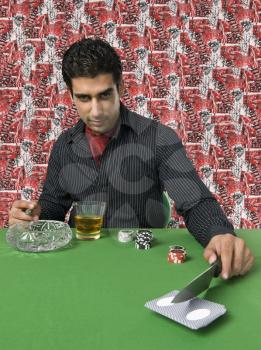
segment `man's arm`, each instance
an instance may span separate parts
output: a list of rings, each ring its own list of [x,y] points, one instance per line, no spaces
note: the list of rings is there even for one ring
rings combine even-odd
[[[48,165],[46,178],[42,193],[39,198],[39,202],[41,209],[40,219],[56,220],[61,221],[65,221],[65,216],[70,207],[72,203],[72,200],[63,185],[61,179],[62,169],[61,162],[63,147],[60,137],[53,146],[49,160]]]
[[[18,224],[26,224],[33,220],[44,219],[64,221],[66,213],[70,207],[72,202],[71,198],[61,184],[61,154],[63,147],[59,146],[58,140],[54,145],[49,159],[46,179],[43,190],[38,202],[36,201],[18,200],[13,203],[9,211],[9,225]]]
[[[228,220],[220,206],[198,175],[192,163],[188,158],[185,150],[180,140],[175,132],[169,128],[159,124],[158,130],[157,151],[157,155],[159,178],[170,197],[174,200],[177,213],[183,216],[185,222],[188,229],[199,242],[201,245],[206,246],[214,235],[228,232],[234,235],[233,225]]]
[[[223,279],[236,275],[243,274],[250,268],[253,263],[253,258],[248,248],[245,246],[244,241],[236,237],[233,226],[229,221],[218,203],[211,193],[207,188],[198,175],[192,163],[188,158],[184,148],[176,133],[168,127],[159,124],[157,139],[157,159],[159,175],[160,180],[170,197],[174,200],[176,209],[178,214],[183,216],[185,222],[188,229],[201,245],[205,247],[205,257],[211,264],[220,255],[223,267],[222,272]]]

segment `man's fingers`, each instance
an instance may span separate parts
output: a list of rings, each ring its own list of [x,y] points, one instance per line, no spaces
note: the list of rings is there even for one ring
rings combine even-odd
[[[32,201],[18,200],[13,203],[13,204],[9,212],[9,226],[15,223],[20,223],[24,222],[26,223],[33,220],[35,221],[39,219],[41,208],[37,201]]]
[[[204,251],[204,256],[205,260],[209,261],[210,257],[214,254],[215,254],[215,251],[213,247],[209,246],[207,246]]]
[[[37,203],[37,204],[33,211],[33,215],[36,216],[34,215],[39,216],[40,216],[41,211],[41,207],[39,203]]]
[[[254,259],[251,252],[242,239],[235,236],[229,233],[214,236],[210,241],[208,245],[204,251],[204,257],[210,262],[211,259],[215,257],[220,257],[222,264],[222,269],[221,276],[223,279],[227,279],[233,276],[244,275],[252,266],[254,262]]]
[[[215,238],[217,237],[213,237],[211,241],[209,243],[207,247],[205,248],[204,253],[204,257],[209,263],[210,264],[214,263],[219,255],[220,255],[220,244],[218,239]]]
[[[249,256],[250,255],[248,259],[240,273],[240,275],[243,275],[247,273],[253,265],[254,263],[254,258],[250,252]]]
[[[222,278],[227,279],[230,277],[231,277],[232,269],[232,265],[234,246],[234,236],[227,234],[226,237],[222,240],[221,247],[221,256],[220,254],[222,265],[222,270],[221,274]]]
[[[22,209],[14,208],[11,210],[12,218],[15,219],[29,221],[31,221],[33,216],[31,215],[26,214]]]
[[[36,206],[37,205],[37,201],[18,200],[13,203],[12,208],[29,209],[34,209]]]
[[[210,264],[214,263],[216,261],[217,257],[215,250],[216,249],[210,248],[209,248],[205,250],[204,253],[204,257],[208,262]]]
[[[242,239],[238,238],[235,241],[234,249],[233,262],[231,274],[233,276],[238,276],[242,270],[244,266],[246,251],[247,248],[246,247],[245,243]]]
[[[26,227],[28,226],[29,222],[29,221],[22,220],[16,219],[11,219],[13,220],[9,221],[9,227],[15,224],[20,224]]]

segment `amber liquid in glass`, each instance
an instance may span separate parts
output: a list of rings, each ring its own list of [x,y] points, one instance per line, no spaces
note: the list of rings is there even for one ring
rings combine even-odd
[[[100,232],[102,224],[103,218],[102,216],[93,215],[85,216],[81,215],[77,215],[74,217],[76,229],[76,235],[78,239],[86,240],[90,240],[97,239],[100,237]]]

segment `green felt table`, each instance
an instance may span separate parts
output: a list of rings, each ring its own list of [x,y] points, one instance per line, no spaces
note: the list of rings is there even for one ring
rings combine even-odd
[[[16,251],[6,243],[5,237],[6,229],[2,229],[0,235],[0,273],[1,277],[0,296],[0,350],[30,350],[115,349],[133,350],[186,349],[260,349],[261,344],[260,327],[261,301],[260,295],[261,283],[260,273],[261,257],[261,230],[238,230],[237,235],[245,239],[255,256],[255,266],[247,276],[224,281],[219,278],[213,280],[210,289],[200,297],[225,305],[228,313],[201,330],[191,330],[144,307],[146,302],[174,290],[180,289],[196,275],[209,265],[203,258],[203,249],[185,229],[172,229],[153,230],[156,240],[151,250],[136,250],[133,242],[125,244],[117,241],[117,230],[104,230],[102,239],[95,241],[79,241],[75,239],[65,248],[54,252],[40,253],[25,253]],[[172,244],[185,245],[189,256],[184,264],[169,264],[167,260],[168,248]]]

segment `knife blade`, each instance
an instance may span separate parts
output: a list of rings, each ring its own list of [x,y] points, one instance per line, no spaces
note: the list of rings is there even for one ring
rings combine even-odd
[[[196,277],[186,286],[173,298],[172,302],[174,303],[178,303],[186,301],[193,298],[198,295],[205,290],[208,289],[209,286],[213,277],[218,277],[222,269],[222,265],[220,259],[217,259],[213,264],[200,274]]]

